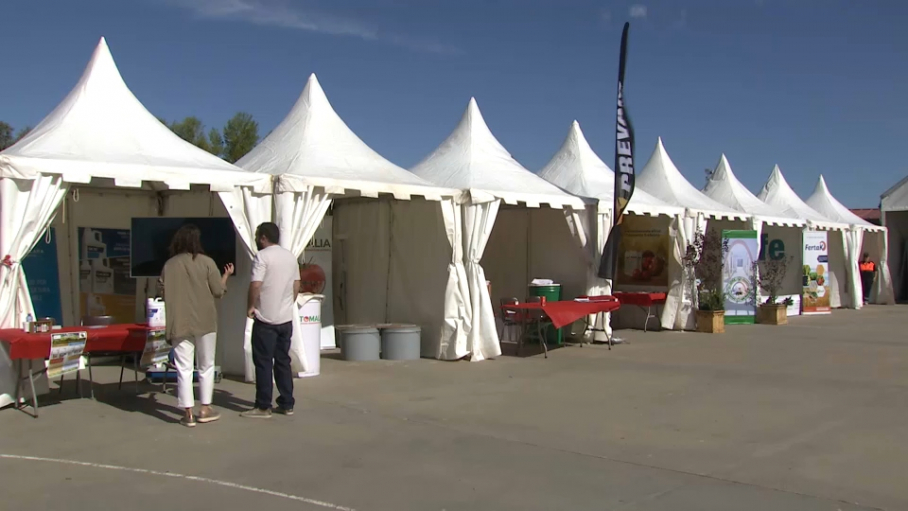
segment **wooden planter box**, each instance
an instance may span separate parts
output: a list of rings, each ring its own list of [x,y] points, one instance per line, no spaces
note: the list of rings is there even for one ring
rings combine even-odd
[[[787,324],[787,306],[783,304],[763,304],[758,307],[757,312],[757,323],[772,325],[783,325]]]
[[[698,310],[696,313],[696,328],[697,332],[706,333],[724,333],[725,331],[724,317],[725,311],[704,311]]]

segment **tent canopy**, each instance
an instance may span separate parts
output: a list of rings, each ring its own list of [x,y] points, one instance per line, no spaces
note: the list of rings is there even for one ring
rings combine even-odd
[[[614,173],[599,157],[590,146],[582,131],[578,122],[574,121],[562,146],[546,166],[539,172],[539,176],[569,192],[582,197],[594,198],[611,208],[614,201]],[[626,211],[636,214],[665,215],[673,216],[683,213],[683,208],[670,206],[639,188],[634,192]]]
[[[824,177],[820,175],[814,192],[805,202],[811,207],[824,216],[834,221],[856,226],[873,231],[881,231],[886,229],[870,223],[854,214],[846,207],[833,197],[826,184]]]
[[[498,198],[509,204],[525,203],[528,207],[537,207],[544,203],[556,208],[569,207],[584,208],[584,200],[571,195],[528,170],[518,163],[493,135],[484,120],[475,99],[471,98],[460,122],[446,140],[433,152],[412,169],[413,173],[440,186],[469,190],[474,201],[478,199]]]
[[[122,79],[105,40],[101,38],[80,80],[63,101],[24,138],[0,154],[0,176],[31,180],[42,174],[60,174],[65,182],[89,184],[93,177],[112,179],[118,187],[141,187],[145,183],[163,183],[171,189],[186,190],[193,184],[204,184],[216,191],[229,191],[238,185],[249,186],[260,192],[271,192],[271,176],[259,176],[246,172],[181,139],[144,108]]]
[[[786,181],[778,165],[776,165],[758,197],[761,200],[778,211],[778,214],[783,214],[787,216],[794,216],[807,220],[811,224],[817,227],[826,229],[839,230],[847,229],[847,225],[843,223],[834,221],[826,217],[811,207],[798,196]]]
[[[881,195],[881,211],[908,211],[908,175],[898,183]]]
[[[311,74],[299,98],[283,121],[259,144],[236,164],[248,171],[281,176],[279,186],[280,191],[298,191],[309,186],[323,187],[330,193],[344,194],[348,190],[358,191],[361,196],[376,197],[381,193],[393,194],[395,198],[406,200],[415,195],[435,200],[461,192],[440,189],[387,160],[367,145],[348,127],[331,106],[315,74]]]
[[[750,192],[736,177],[725,155],[722,154],[718,163],[706,186],[703,191],[707,196],[727,206],[739,211],[753,215],[759,220],[771,225],[802,227],[806,224],[806,220],[800,219],[790,210],[781,211],[766,204]]]
[[[643,169],[636,177],[636,182],[638,189],[642,189],[670,205],[686,209],[694,213],[699,213],[716,218],[739,219],[745,219],[751,216],[728,207],[716,201],[705,195],[688,182],[677,168],[667,153],[660,136],[652,155]]]

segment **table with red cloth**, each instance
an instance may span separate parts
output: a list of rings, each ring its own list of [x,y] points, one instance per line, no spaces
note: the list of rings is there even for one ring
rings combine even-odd
[[[0,329],[0,341],[9,345],[9,358],[18,365],[18,373],[16,403],[19,403],[21,383],[26,379],[23,375],[24,362],[36,359],[46,359],[50,356],[52,335],[64,333],[86,332],[86,343],[83,352],[89,356],[93,353],[139,353],[144,351],[147,339],[148,326],[143,324],[118,324],[98,327],[72,327],[40,333],[29,333],[19,329]],[[37,397],[34,391],[34,377],[39,376],[44,369],[34,372],[29,364],[27,377],[32,387],[33,406],[37,415]]]
[[[595,324],[591,327],[588,318],[593,315],[598,316],[618,309],[621,305],[618,299],[610,296],[582,298],[569,301],[552,301],[501,305],[502,309],[512,311],[522,315],[534,311],[540,311],[546,315],[554,328],[558,329],[568,326],[581,319],[585,319],[587,323],[587,330],[595,330]],[[548,351],[543,341],[544,350]],[[609,346],[611,344],[609,336]]]
[[[654,306],[663,306],[666,302],[666,293],[662,292],[616,292],[612,295],[625,305],[634,305],[646,310],[646,317],[643,330],[646,332],[649,319],[659,318],[651,313]]]

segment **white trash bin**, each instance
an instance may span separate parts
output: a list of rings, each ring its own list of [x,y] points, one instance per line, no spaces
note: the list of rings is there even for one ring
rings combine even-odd
[[[320,375],[321,329],[321,304],[325,297],[322,295],[303,293],[297,299],[300,322],[300,330],[304,352],[306,357],[307,371],[298,374],[298,377],[308,377]]]

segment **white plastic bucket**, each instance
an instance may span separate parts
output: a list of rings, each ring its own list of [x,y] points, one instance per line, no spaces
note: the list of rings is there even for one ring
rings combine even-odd
[[[308,377],[320,375],[321,329],[321,303],[324,297],[320,295],[314,295],[304,294],[298,299],[301,337],[306,360],[307,370],[297,375],[301,377]]]
[[[163,300],[159,298],[148,298],[146,304],[146,315],[148,327],[153,328],[162,328],[166,326],[165,306]]]

